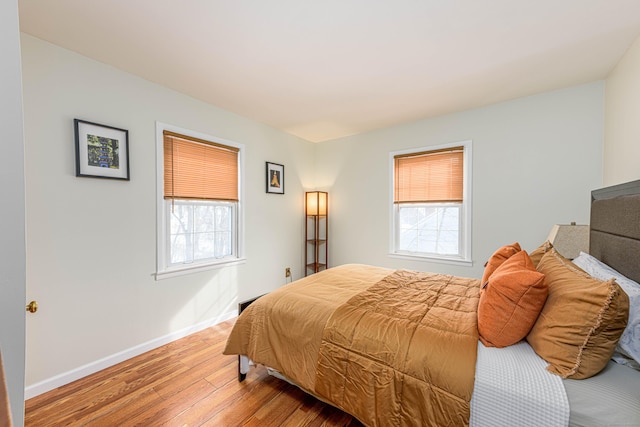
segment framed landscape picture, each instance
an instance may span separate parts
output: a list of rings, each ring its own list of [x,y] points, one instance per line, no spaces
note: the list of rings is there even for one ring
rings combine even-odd
[[[129,180],[129,152],[128,131],[110,126],[74,119],[76,154],[76,177],[90,177]]]
[[[269,162],[266,162],[266,193],[284,194],[284,166],[282,165]]]

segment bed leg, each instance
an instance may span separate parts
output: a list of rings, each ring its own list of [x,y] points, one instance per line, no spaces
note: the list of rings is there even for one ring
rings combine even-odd
[[[248,357],[240,355],[238,357],[238,381],[241,382],[246,379],[246,375],[249,369],[251,363]],[[263,295],[258,296],[250,299],[239,303],[238,306],[238,313],[240,314],[251,304]]]
[[[250,367],[252,363],[250,359],[247,356],[243,355],[239,355],[238,358],[238,381],[241,382],[246,379],[246,375],[249,371]]]
[[[246,378],[246,373],[243,373],[242,370],[242,356],[238,356],[238,382],[241,382],[245,380]]]

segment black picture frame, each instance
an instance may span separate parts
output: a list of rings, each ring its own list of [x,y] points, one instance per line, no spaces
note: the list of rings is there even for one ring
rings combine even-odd
[[[270,162],[266,162],[266,192],[274,194],[285,194],[285,189],[284,166],[280,164]]]
[[[76,177],[87,177],[126,180],[130,180],[129,161],[129,149],[128,130],[78,119],[74,119],[75,139],[76,171]]]

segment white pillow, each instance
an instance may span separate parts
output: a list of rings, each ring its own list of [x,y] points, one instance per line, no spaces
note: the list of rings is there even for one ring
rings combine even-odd
[[[613,278],[627,294],[629,298],[629,316],[628,323],[618,343],[616,350],[624,356],[628,356],[638,363],[634,365],[640,364],[640,284],[631,280],[599,260],[588,254],[581,252],[577,259],[571,261],[593,277],[602,280],[607,280]],[[614,357],[612,358],[619,363],[626,364],[624,357]]]

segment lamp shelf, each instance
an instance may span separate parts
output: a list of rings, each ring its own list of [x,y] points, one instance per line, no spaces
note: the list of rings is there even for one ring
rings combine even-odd
[[[305,276],[315,273],[328,268],[328,194],[325,192],[314,191],[305,193]]]
[[[327,268],[327,264],[325,263],[309,263],[311,264],[307,264],[306,267],[315,271],[315,272],[323,270]]]

